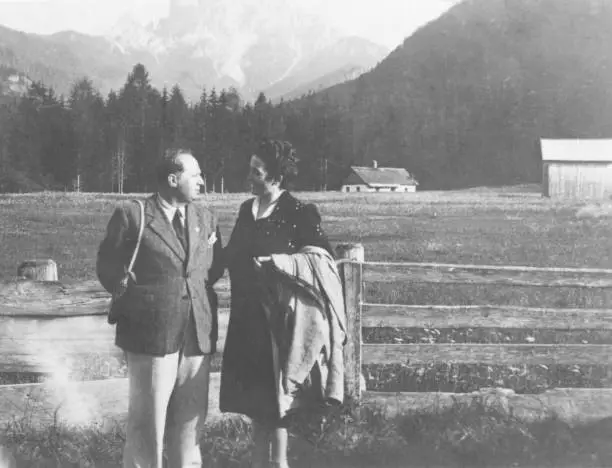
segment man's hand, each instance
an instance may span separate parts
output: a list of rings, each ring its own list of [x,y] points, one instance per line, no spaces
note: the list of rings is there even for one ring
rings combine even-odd
[[[114,294],[118,297],[122,296],[127,290],[130,282],[136,285],[136,277],[133,271],[129,272],[125,271],[125,275],[119,282],[114,290]],[[128,270],[125,267],[124,270]]]

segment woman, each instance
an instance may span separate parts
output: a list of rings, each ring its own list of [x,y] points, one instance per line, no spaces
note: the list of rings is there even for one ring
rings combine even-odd
[[[305,246],[321,247],[331,254],[332,249],[320,225],[321,218],[315,205],[301,203],[285,189],[288,178],[297,175],[297,161],[290,143],[271,140],[263,140],[256,155],[250,156],[250,170],[248,178],[255,196],[241,205],[236,223],[225,251],[231,284],[231,310],[223,357],[220,397],[220,411],[244,414],[252,419],[254,444],[253,467],[267,467],[271,456],[272,466],[282,468],[287,466],[287,431],[285,422],[279,411],[275,383],[275,374],[273,362],[273,347],[270,336],[270,329],[261,301],[261,289],[258,282],[259,261],[273,254],[292,254]]]

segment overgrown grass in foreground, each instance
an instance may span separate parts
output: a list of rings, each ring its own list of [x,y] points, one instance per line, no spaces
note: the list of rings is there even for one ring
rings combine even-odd
[[[309,420],[293,421],[290,465],[295,468],[318,467],[448,467],[604,467],[612,465],[612,446],[608,443],[612,432],[612,421],[604,421],[588,426],[572,427],[554,418],[535,423],[524,423],[498,409],[475,401],[471,404],[457,404],[451,409],[431,414],[414,414],[387,418],[380,408],[356,408],[349,405],[329,411],[326,418],[312,416]],[[124,436],[122,428],[116,424],[105,429],[97,427],[76,430],[57,425],[38,431],[17,421],[4,431],[2,444],[17,458],[19,467],[120,467]],[[248,467],[251,442],[249,423],[239,418],[227,418],[207,427],[202,437],[202,450],[205,466],[212,468]]]

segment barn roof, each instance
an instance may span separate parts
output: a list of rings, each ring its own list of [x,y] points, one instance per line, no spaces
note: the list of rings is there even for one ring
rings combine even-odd
[[[378,167],[367,167],[353,166],[351,168],[360,179],[366,184],[370,186],[408,185],[418,185],[418,183],[410,174],[406,169],[402,168]]]
[[[612,139],[541,139],[541,145],[542,161],[548,161],[603,162],[612,162]]]

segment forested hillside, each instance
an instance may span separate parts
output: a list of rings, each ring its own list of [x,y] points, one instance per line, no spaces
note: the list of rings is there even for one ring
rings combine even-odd
[[[352,82],[337,86],[321,94],[320,99],[342,104],[352,124],[356,161],[376,159],[381,163],[404,166],[414,172],[427,187],[443,187],[540,181],[539,137],[576,138],[612,137],[612,23],[612,2],[605,0],[466,0],[415,33],[373,70]]]
[[[612,137],[612,2],[605,0],[466,0],[412,35],[375,68],[355,80],[291,101],[273,105],[262,93],[254,104],[245,104],[235,90],[207,89],[196,104],[188,105],[180,86],[160,90],[151,85],[151,78],[143,65],[136,65],[119,91],[102,97],[87,79],[75,83],[63,101],[50,88],[34,83],[24,99],[5,94],[0,112],[0,190],[25,190],[41,187],[67,188],[78,178],[82,191],[152,190],[152,165],[168,146],[191,147],[207,174],[208,189],[220,189],[222,177],[225,190],[243,190],[247,158],[259,137],[268,136],[290,140],[296,147],[302,164],[297,189],[338,188],[352,164],[378,164],[405,167],[419,180],[421,189],[540,182],[539,138],[581,138]]]

